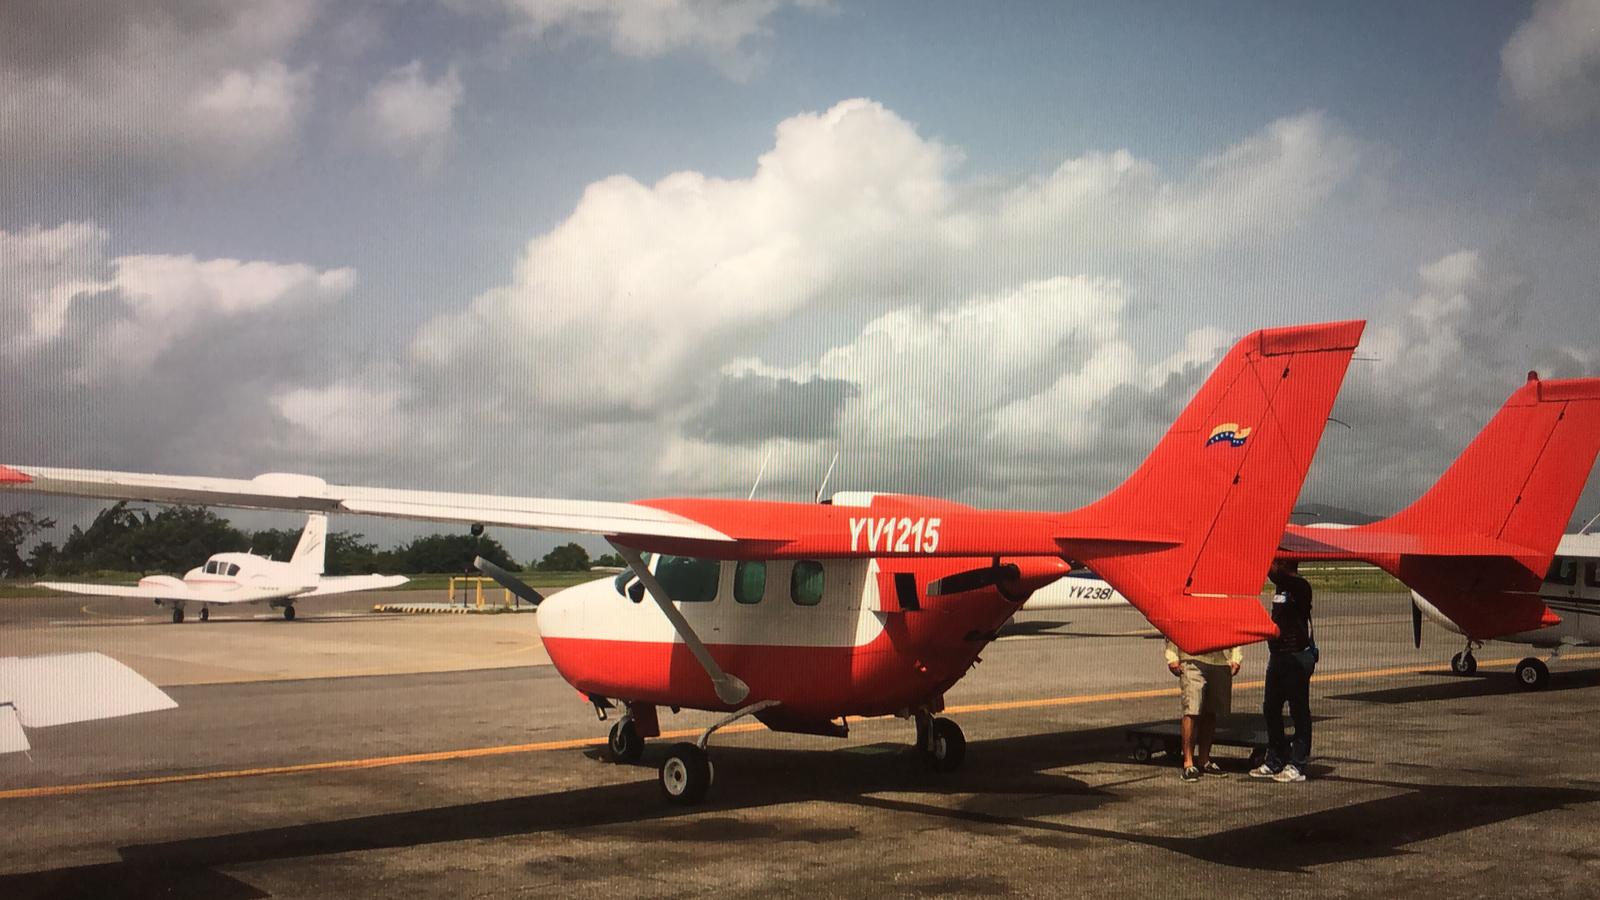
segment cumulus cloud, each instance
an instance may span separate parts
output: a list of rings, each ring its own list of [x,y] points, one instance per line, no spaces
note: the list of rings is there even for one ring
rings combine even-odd
[[[313,373],[326,373],[329,349],[319,333],[328,313],[354,289],[355,273],[348,269],[321,270],[299,264],[157,255],[110,255],[108,232],[90,222],[71,222],[55,227],[0,232],[0,307],[11,326],[0,344],[0,401],[8,412],[5,440],[10,458],[140,465],[165,470],[187,467],[212,468],[216,460],[282,447],[275,437],[283,428],[270,414],[269,398]]]
[[[361,115],[365,129],[365,139],[375,147],[394,156],[413,159],[426,168],[437,166],[442,160],[451,142],[456,114],[463,98],[463,87],[456,67],[450,67],[436,79],[429,80],[419,60],[391,71],[368,92]]]
[[[311,69],[292,64],[289,53],[315,17],[315,0],[279,0],[242,4],[219,0],[131,0],[108,5],[90,0],[25,0],[0,5],[0,156],[7,160],[0,182],[7,196],[43,189],[57,192],[86,175],[116,181],[120,191],[130,175],[147,178],[191,167],[209,171],[237,171],[277,154],[295,140],[311,97]]]
[[[1569,128],[1600,115],[1600,5],[1588,0],[1538,0],[1530,17],[1517,28],[1501,51],[1502,74],[1511,97],[1534,123],[1553,128]]]
[[[818,478],[832,447],[847,448],[840,476],[908,487],[962,472],[966,491],[1002,490],[1007,477],[1093,468],[1082,488],[1092,491],[1149,444],[1230,338],[1219,326],[1134,335],[1133,318],[1146,308],[1124,278],[1106,274],[1279,240],[1337,191],[1361,159],[1361,148],[1332,121],[1314,111],[1281,119],[1175,175],[1126,151],[1085,154],[1013,183],[961,176],[962,154],[872,100],[851,100],[783,121],[748,178],[719,178],[692,171],[670,174],[651,186],[621,175],[591,183],[568,218],[527,243],[508,282],[423,325],[400,364],[280,394],[274,405],[305,447],[359,455],[362,439],[348,425],[363,408],[414,423],[446,421],[482,437],[484,470],[497,467],[494,447],[534,447],[544,482],[550,466],[570,464],[576,480],[558,486],[602,485],[608,494],[746,488],[762,446],[781,448],[767,482],[776,487]],[[817,321],[851,322],[846,332],[818,330]]]
[[[702,55],[734,77],[746,76],[760,61],[748,48],[750,40],[768,34],[768,20],[785,7],[812,10],[828,9],[828,0],[479,0],[455,0],[458,6],[491,6],[500,8],[510,19],[517,33],[527,37],[579,37],[606,41],[614,52],[627,57],[646,60],[678,51]]]

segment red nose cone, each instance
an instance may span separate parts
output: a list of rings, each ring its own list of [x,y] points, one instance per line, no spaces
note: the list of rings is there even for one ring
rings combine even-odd
[[[33,482],[31,477],[17,470],[0,465],[0,484],[25,484]]]

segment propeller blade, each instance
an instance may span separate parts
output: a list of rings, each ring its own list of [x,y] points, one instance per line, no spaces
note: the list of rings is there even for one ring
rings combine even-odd
[[[473,566],[519,598],[533,606],[537,607],[543,600],[544,596],[511,573],[481,557],[475,557]]]
[[[990,565],[960,572],[929,582],[926,593],[930,596],[937,596],[967,592],[995,586],[1003,582],[1015,580],[1020,577],[1020,571],[1016,565],[1008,563],[1001,565]]]
[[[1417,649],[1421,649],[1422,635],[1422,623],[1423,615],[1421,610],[1414,599],[1411,604],[1413,637],[1414,639],[1414,645]]]

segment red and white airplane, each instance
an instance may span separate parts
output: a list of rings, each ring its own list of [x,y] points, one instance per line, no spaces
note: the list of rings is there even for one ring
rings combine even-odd
[[[214,554],[201,566],[190,569],[181,579],[168,575],[146,576],[133,586],[45,581],[36,583],[40,587],[69,593],[153,600],[156,606],[170,606],[172,623],[184,622],[186,605],[199,604],[201,621],[210,620],[210,606],[267,603],[270,608],[281,609],[284,620],[296,619],[296,601],[338,594],[383,589],[406,583],[407,577],[382,575],[324,576],[327,520],[323,513],[310,514],[290,561],[281,562],[248,553],[233,552]]]
[[[1586,638],[1575,588],[1577,557],[1600,555],[1600,546],[1578,536],[1562,536],[1600,451],[1600,378],[1541,380],[1533,372],[1432,487],[1407,508],[1384,520],[1361,526],[1288,526],[1278,554],[1305,560],[1361,560],[1380,567],[1413,589],[1413,636],[1419,648],[1424,615],[1465,636],[1468,646],[1451,661],[1454,671],[1469,675],[1476,667],[1473,650],[1487,640],[1507,640],[1551,647],[1600,638],[1600,631]],[[1518,676],[1527,687],[1542,687],[1548,681],[1548,667],[1531,657],[1518,666]],[[1566,624],[1550,603],[1574,618]]]
[[[335,486],[311,476],[272,474],[241,480],[63,469],[23,465],[0,467],[0,487],[55,494],[376,516],[598,534],[609,540],[631,568],[616,580],[566,590],[539,605],[540,634],[557,671],[602,710],[620,701],[627,713],[611,732],[612,747],[619,759],[637,758],[644,739],[659,734],[657,707],[686,707],[727,713],[695,742],[673,746],[660,768],[662,790],[673,801],[701,800],[712,778],[705,746],[715,729],[752,715],[775,731],[844,735],[848,716],[897,715],[916,719],[922,753],[937,770],[961,764],[966,742],[956,723],[938,717],[945,694],[1030,593],[1069,572],[1068,558],[1091,566],[1179,646],[1194,653],[1260,640],[1276,633],[1259,600],[1260,589],[1365,323],[1354,321],[1263,330],[1247,335],[1230,350],[1142,465],[1119,487],[1091,505],[1071,512],[989,511],[937,499],[893,494],[841,493],[826,504],[684,498],[619,503],[558,500]]]

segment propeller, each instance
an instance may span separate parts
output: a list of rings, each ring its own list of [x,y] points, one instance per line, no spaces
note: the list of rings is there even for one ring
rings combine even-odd
[[[1414,645],[1417,649],[1421,649],[1422,637],[1422,627],[1423,613],[1414,598],[1411,603],[1413,637],[1414,641]]]
[[[996,587],[1006,582],[1015,582],[1020,576],[1020,569],[1015,564],[1007,563],[1001,565],[997,558],[991,565],[959,572],[930,582],[927,586],[927,595],[937,596],[962,593],[990,587]]]
[[[519,598],[536,608],[544,599],[544,596],[511,573],[481,557],[474,557],[474,567]]]

